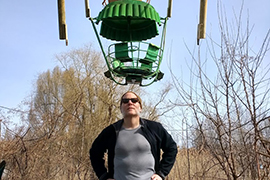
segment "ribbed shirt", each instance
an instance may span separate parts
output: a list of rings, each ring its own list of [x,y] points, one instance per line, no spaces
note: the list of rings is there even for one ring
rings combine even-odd
[[[151,152],[151,148],[149,143],[146,139],[142,134],[141,126],[137,127],[139,128],[133,129],[128,129],[122,128],[119,133],[117,139],[115,148],[114,167],[114,176],[115,180],[150,180],[152,175],[154,174],[154,167],[155,161],[153,156]]]

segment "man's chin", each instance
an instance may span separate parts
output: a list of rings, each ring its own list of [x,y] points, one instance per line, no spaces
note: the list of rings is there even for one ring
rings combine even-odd
[[[137,113],[127,113],[123,115],[125,116],[123,117],[135,117],[140,115]]]

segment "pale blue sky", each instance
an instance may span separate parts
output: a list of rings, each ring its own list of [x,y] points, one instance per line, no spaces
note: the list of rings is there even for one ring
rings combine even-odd
[[[0,81],[0,106],[15,108],[32,92],[34,83],[38,75],[46,70],[51,69],[57,65],[54,55],[67,51],[73,48],[81,47],[85,44],[92,43],[99,51],[99,47],[90,22],[85,16],[83,0],[66,1],[66,20],[68,28],[68,32],[69,46],[66,46],[64,41],[59,40],[57,6],[57,1],[47,0],[24,0],[0,0],[0,64],[1,62]],[[170,52],[175,74],[185,74],[186,62],[190,57],[184,43],[192,50],[197,48],[196,42],[200,0],[188,0],[190,1],[173,0],[172,18],[168,21],[166,45],[163,63],[161,69],[165,74],[165,78],[160,82],[158,82],[147,88],[152,91],[167,79],[170,78],[167,65]],[[270,0],[245,0],[243,14],[245,21],[249,12],[250,25],[254,25],[253,35],[251,41],[255,48],[256,44],[260,45],[267,31],[270,27],[270,14],[269,10],[270,4]],[[217,10],[217,1],[208,1],[207,26],[207,34],[219,38]],[[222,3],[226,10],[228,20],[233,19],[233,13],[232,8],[238,14],[242,0],[223,0]],[[168,1],[162,1],[152,0],[151,3],[163,18],[166,14]],[[102,8],[101,1],[89,0],[92,16],[96,17]],[[201,40],[201,45],[205,47],[205,40]]]

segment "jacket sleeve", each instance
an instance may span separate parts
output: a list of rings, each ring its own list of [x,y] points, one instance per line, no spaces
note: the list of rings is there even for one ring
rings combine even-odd
[[[108,139],[108,134],[110,130],[111,127],[109,126],[103,130],[94,141],[91,148],[89,152],[90,154],[90,160],[94,171],[99,179],[100,180],[104,180],[108,178],[108,172],[106,167],[105,166],[104,154],[105,154],[108,148],[107,145],[108,144],[107,142],[109,138]]]
[[[176,157],[177,153],[177,145],[170,134],[169,134],[165,128],[161,125],[160,129],[161,137],[161,148],[163,152],[161,162],[160,160],[159,168],[159,172],[157,172],[161,177],[165,178],[165,176],[167,176],[171,170],[175,162]]]

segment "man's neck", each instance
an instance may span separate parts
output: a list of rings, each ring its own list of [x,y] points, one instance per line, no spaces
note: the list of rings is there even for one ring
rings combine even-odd
[[[138,116],[134,117],[124,117],[123,127],[127,129],[133,129],[137,128],[140,124],[140,117]]]

